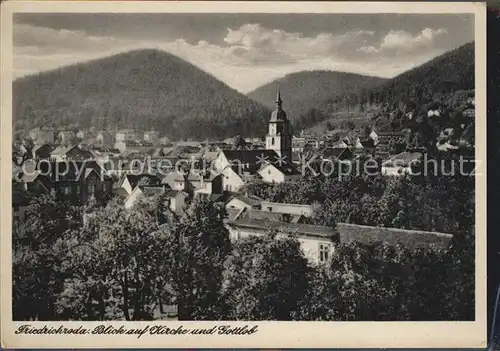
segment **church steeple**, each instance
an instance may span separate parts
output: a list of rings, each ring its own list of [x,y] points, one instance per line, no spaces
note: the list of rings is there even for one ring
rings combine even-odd
[[[281,109],[282,107],[282,103],[279,84],[278,82],[277,90],[277,94],[275,104],[276,102],[277,109]]]
[[[276,102],[276,109],[271,113],[271,117],[268,124],[269,131],[266,137],[266,149],[274,150],[280,157],[284,157],[291,162],[292,154],[292,133],[290,123],[287,118],[286,112],[282,108],[282,102],[279,84],[278,82],[275,104]]]

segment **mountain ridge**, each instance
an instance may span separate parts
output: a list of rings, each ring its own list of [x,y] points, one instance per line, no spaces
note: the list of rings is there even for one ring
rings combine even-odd
[[[155,129],[173,139],[190,138],[199,139],[228,137],[235,134],[253,135],[262,134],[270,111],[262,105],[231,88],[213,76],[190,63],[172,54],[157,49],[144,49],[131,51],[19,78],[13,82],[13,119],[17,127],[34,126],[74,126],[84,128],[92,126],[101,129],[113,127],[120,128]]]

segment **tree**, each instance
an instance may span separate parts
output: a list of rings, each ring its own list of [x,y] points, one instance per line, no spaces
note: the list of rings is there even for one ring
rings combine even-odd
[[[231,245],[228,232],[224,225],[225,209],[222,205],[203,199],[196,198],[179,222],[175,223],[169,243],[172,248],[171,260],[174,264],[175,272],[171,279],[171,283],[176,295],[179,320],[218,320],[221,316],[223,305],[220,295],[224,262],[231,249]]]
[[[309,284],[309,277],[312,272],[305,257],[304,257],[298,240],[289,236],[281,237],[274,233],[269,233],[263,236],[254,236],[242,239],[237,242],[226,263],[224,274],[223,294],[226,304],[224,319],[237,320],[301,320],[306,309]]]
[[[55,313],[55,306],[58,294],[62,291],[65,278],[62,259],[59,246],[66,232],[74,229],[81,225],[81,211],[67,203],[57,201],[53,195],[42,195],[32,199],[26,211],[26,218],[24,223],[13,230],[13,260],[12,265],[13,275],[13,320],[57,320]]]

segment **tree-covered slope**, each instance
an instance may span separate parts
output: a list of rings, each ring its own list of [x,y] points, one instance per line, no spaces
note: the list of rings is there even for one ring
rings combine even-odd
[[[39,126],[68,127],[125,128],[147,129],[154,128],[173,139],[190,138],[200,139],[211,138],[221,138],[238,134],[247,136],[264,134],[269,111],[265,107],[232,89],[212,76],[178,57],[162,51],[148,49],[134,51],[71,66],[18,79],[13,84],[13,117],[17,128],[26,129]]]
[[[280,84],[281,95],[284,101],[283,106],[292,122],[297,128],[306,128],[328,117],[319,109],[327,101],[340,99],[352,94],[356,95],[361,93],[365,89],[373,88],[387,81],[382,78],[366,76],[351,73],[317,70],[319,71],[306,71],[289,74],[282,78],[262,86],[248,94],[249,97],[269,107],[274,106],[274,100],[278,83]]]

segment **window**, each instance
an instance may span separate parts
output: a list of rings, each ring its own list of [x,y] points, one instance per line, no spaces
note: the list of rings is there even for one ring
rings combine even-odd
[[[272,138],[271,139],[271,145],[274,145],[275,143],[274,137]]]
[[[271,212],[272,212],[272,207],[267,207],[268,211]]]
[[[271,170],[269,168],[268,170],[268,174],[270,175],[271,174]]]
[[[95,185],[91,184],[88,187],[88,192],[89,196],[94,196],[95,192]]]
[[[69,195],[71,191],[71,190],[70,186],[65,186],[64,185],[63,190],[64,195]]]
[[[324,263],[329,260],[330,246],[329,244],[319,244],[319,261],[320,263]]]
[[[76,194],[80,194],[81,190],[81,186],[80,185],[76,185]]]

